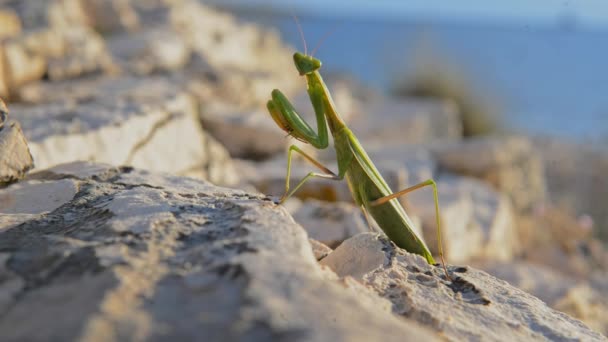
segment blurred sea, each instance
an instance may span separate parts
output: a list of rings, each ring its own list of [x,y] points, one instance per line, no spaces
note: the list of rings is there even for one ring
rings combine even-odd
[[[424,23],[336,18],[308,17],[300,18],[310,51],[325,34],[332,31],[316,54],[323,62],[323,70],[350,73],[370,86],[386,90],[398,79],[410,75],[415,68],[427,59],[443,62],[466,77],[477,93],[492,99],[504,114],[503,122],[514,129],[531,133],[557,135],[576,140],[608,142],[608,31],[583,31],[570,24],[552,28],[539,28],[525,24],[505,26],[486,24],[452,23]],[[265,26],[276,26],[286,41],[298,50],[304,50],[294,20],[288,16],[264,16],[256,18],[246,17]]]

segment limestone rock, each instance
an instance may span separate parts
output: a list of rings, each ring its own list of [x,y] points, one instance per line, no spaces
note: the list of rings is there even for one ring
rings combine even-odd
[[[65,54],[59,57],[49,59],[48,64],[48,75],[51,80],[58,80],[74,78],[88,74],[104,72],[112,72],[115,67],[105,42],[101,36],[90,29],[86,28],[75,28],[62,31],[62,36],[65,46]]]
[[[462,138],[462,125],[457,107],[451,102],[419,100],[410,99],[406,100],[383,99],[366,104],[361,111],[365,113],[352,122],[352,129],[362,141],[368,143],[376,141],[387,144],[409,144],[431,142],[441,139],[450,140],[456,140]]]
[[[439,165],[452,172],[479,178],[491,184],[498,190],[507,194],[511,199],[516,210],[525,212],[529,212],[536,206],[544,203],[546,189],[543,164],[539,156],[532,146],[529,140],[522,137],[483,137],[468,139],[461,142],[437,145],[433,151]]]
[[[28,148],[28,144],[24,136],[20,126],[16,121],[9,120],[4,125],[0,124],[0,185],[18,180],[24,176],[26,172],[34,167],[32,156]],[[0,108],[0,121],[3,120],[2,116],[6,113]],[[0,107],[2,104],[0,99]]]
[[[332,252],[332,249],[326,245],[318,241],[313,239],[309,239],[309,241],[311,245],[314,256],[317,261],[322,259]]]
[[[307,232],[310,238],[317,240],[330,247],[334,248],[345,240],[359,233],[369,231],[368,224],[360,209],[350,203],[338,202],[327,202],[316,200],[306,200],[295,208],[288,209],[295,221],[302,225]],[[375,229],[380,230],[374,222]]]
[[[102,0],[78,0],[82,9],[82,14],[86,19],[86,24],[98,31],[106,34],[118,31],[134,31],[140,27],[140,19],[134,5],[138,1],[126,0],[114,0],[110,1]]]
[[[520,236],[522,255],[525,261],[549,267],[578,279],[588,279],[596,271],[608,271],[608,251],[602,242],[593,236],[593,225],[584,217],[578,219],[572,214],[562,208],[547,206],[536,210],[534,214],[518,218],[518,232]]]
[[[445,175],[437,180],[441,221],[443,230],[443,241],[445,256],[452,262],[464,262],[474,258],[487,258],[499,260],[509,260],[519,252],[519,240],[510,200],[504,195],[498,193],[487,184],[475,179],[450,175]],[[437,240],[435,210],[432,190],[430,188],[408,194],[406,205],[408,209],[421,218],[424,238],[433,253],[437,254]]]
[[[606,341],[605,336],[593,331],[579,321],[550,308],[539,299],[483,272],[473,268],[449,266],[452,281],[448,281],[441,267],[428,265],[422,257],[407,253],[378,235],[366,233],[347,240],[333,252],[320,262],[330,267],[341,277],[351,276],[356,278],[392,303],[392,309],[394,313],[414,320],[441,333],[447,339],[456,341],[467,340],[490,340],[494,341],[513,340],[571,340]]]
[[[157,27],[159,28],[150,29],[135,33],[116,35],[109,38],[107,44],[114,61],[125,71],[138,75],[146,75],[154,72],[176,70],[186,65],[190,58],[191,51],[178,34],[166,27]]]
[[[608,181],[605,176],[608,169],[608,154],[603,148],[599,148],[590,144],[570,142],[552,138],[536,138],[532,140],[544,162],[549,196],[558,207],[564,207],[578,215],[587,214],[593,219],[595,227],[601,228],[593,232],[604,241],[608,241],[608,229],[604,228],[608,226],[608,213],[605,204],[608,199]]]
[[[526,262],[507,263],[493,262],[478,263],[479,267],[519,288],[536,296],[552,307],[582,321],[594,329],[604,334],[608,334],[608,302],[607,298],[608,290],[595,287],[594,285],[563,274],[558,270],[552,270],[540,265]]]
[[[77,77],[87,74],[102,72],[112,72],[115,68],[102,37],[87,27],[78,27],[62,30],[43,28],[26,32],[21,35],[0,42],[0,96],[15,95],[20,87],[28,83],[42,79],[45,75],[52,80],[58,80]]]
[[[14,11],[9,10],[5,9],[0,9],[0,21],[2,24],[0,27],[0,40],[18,35],[22,31],[22,27],[21,22],[19,18]]]
[[[115,165],[131,165],[157,171],[170,172],[175,174],[201,177],[220,184],[235,184],[238,180],[227,152],[213,138],[206,135],[201,129],[194,99],[165,78],[127,78],[107,79],[103,78],[79,82],[68,82],[74,90],[71,102],[53,102],[32,106],[14,106],[14,115],[21,121],[36,163],[41,168],[78,160],[98,161]],[[52,100],[56,93],[42,92],[39,99],[44,101],[48,96]]]
[[[48,170],[30,176],[30,181],[0,190],[0,195],[21,203],[12,207],[10,214],[3,211],[0,216],[26,214],[23,202],[35,195],[58,195],[55,204],[28,211],[30,217],[21,223],[0,226],[0,333],[4,340],[146,340],[264,341],[268,340],[355,341],[437,341],[440,337],[410,320],[397,317],[391,313],[391,304],[352,280],[338,280],[331,272],[318,266],[304,232],[285,211],[263,196],[213,186],[205,182],[125,168],[114,168],[96,164],[77,163]]]

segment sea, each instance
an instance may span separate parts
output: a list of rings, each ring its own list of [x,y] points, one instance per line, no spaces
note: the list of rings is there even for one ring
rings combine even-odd
[[[322,60],[324,71],[347,73],[369,86],[388,93],[394,85],[412,76],[421,68],[436,68],[437,72],[445,70],[463,79],[474,95],[500,108],[501,120],[509,129],[530,134],[556,136],[587,142],[608,143],[608,29],[582,29],[570,21],[562,25],[542,26],[520,23],[505,24],[464,22],[441,22],[389,19],[341,18],[304,16],[299,18],[307,42],[309,53],[320,40],[315,56]],[[240,14],[247,19],[278,30],[285,41],[296,49],[302,51],[303,46],[297,26],[290,15],[256,16]]]

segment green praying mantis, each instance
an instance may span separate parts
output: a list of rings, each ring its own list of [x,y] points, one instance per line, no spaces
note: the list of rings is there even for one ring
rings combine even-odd
[[[330,93],[319,72],[321,61],[307,53],[305,48],[305,53],[296,52],[293,56],[294,63],[300,75],[306,79],[308,93],[316,116],[317,132],[301,117],[283,93],[279,89],[272,90],[271,99],[267,103],[267,108],[272,118],[280,128],[296,139],[320,149],[328,148],[328,127],[333,137],[338,166],[338,174],[333,172],[295,145],[289,146],[285,192],[279,201],[280,204],[293,195],[305,182],[315,177],[339,181],[346,179],[354,201],[362,210],[369,224],[369,213],[388,237],[399,247],[424,257],[429,264],[435,264],[435,261],[424,241],[415,233],[413,224],[397,198],[422,187],[431,186],[433,190],[439,251],[445,273],[448,279],[450,278],[443,256],[437,187],[435,181],[431,179],[397,192],[393,193],[356,137],[339,115]],[[319,169],[322,173],[310,172],[290,191],[291,164],[294,150]]]

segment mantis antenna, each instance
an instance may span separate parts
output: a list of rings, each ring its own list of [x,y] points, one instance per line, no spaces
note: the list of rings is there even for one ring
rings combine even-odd
[[[316,52],[329,36],[331,36],[336,31],[338,27],[334,27],[334,28],[324,34],[324,35],[319,41],[313,50],[311,54],[311,56],[314,56]]]
[[[301,39],[303,43],[304,49],[304,54],[307,55],[307,46],[303,31],[299,21],[296,15],[294,14],[292,14],[292,16],[297,26],[300,36]]]

